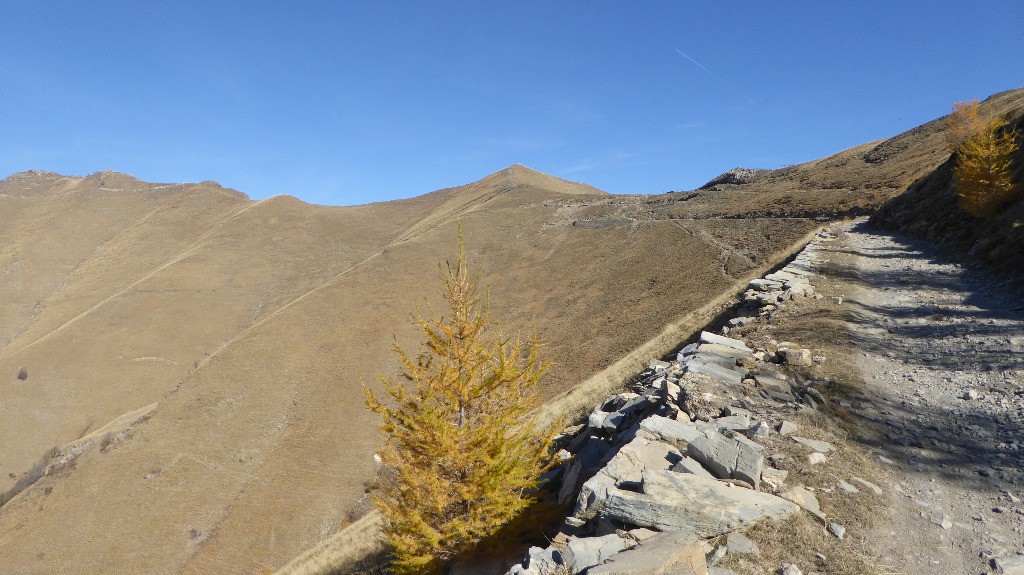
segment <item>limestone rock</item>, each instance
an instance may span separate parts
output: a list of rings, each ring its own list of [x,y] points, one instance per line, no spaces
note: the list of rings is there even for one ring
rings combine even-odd
[[[640,424],[640,428],[658,438],[670,442],[690,442],[703,434],[694,425],[656,415],[652,415],[643,420]]]
[[[784,363],[788,365],[799,366],[810,366],[813,364],[811,351],[807,349],[799,349],[784,348],[777,350]]]
[[[678,530],[692,531],[702,538],[713,537],[751,525],[764,518],[781,518],[793,513],[799,508],[792,503],[776,496],[738,487],[692,474],[682,474],[669,471],[644,471],[641,494],[619,489],[609,489],[604,511],[607,516],[630,524],[667,531]]]
[[[666,574],[691,575],[708,575],[707,565],[703,549],[698,543],[698,537],[691,532],[677,531],[661,533],[647,539],[632,549],[617,554],[608,561],[589,570],[587,575],[662,575]]]
[[[623,447],[592,477],[582,485],[573,516],[589,519],[603,504],[610,489],[623,482],[639,483],[645,469],[655,469],[668,470],[683,458],[682,454],[674,447],[665,443],[650,440],[639,435]]]
[[[696,438],[688,444],[687,455],[701,463],[715,476],[722,479],[732,478],[748,482],[754,489],[759,489],[763,464],[763,447],[741,435],[735,434],[731,437],[719,432],[705,432],[704,436]]]
[[[760,551],[757,545],[750,539],[746,536],[740,533],[735,532],[729,534],[727,538],[727,546],[729,554],[748,555],[760,555]]]
[[[836,450],[836,447],[831,443],[824,441],[805,438],[796,436],[792,436],[791,439],[819,453],[828,454]]]
[[[684,457],[683,459],[672,467],[672,471],[680,473],[689,473],[710,479],[714,479],[716,478],[698,462],[690,457]]]
[[[743,352],[752,353],[752,351],[745,343],[740,340],[730,338],[705,331],[702,331],[699,340],[704,343],[720,345],[732,348]]]
[[[851,482],[858,484],[867,489],[871,491],[876,495],[883,495],[883,490],[877,485],[864,479],[857,477],[852,477]]]
[[[796,486],[781,494],[781,497],[798,505],[819,519],[824,521],[825,517],[820,508],[819,502],[814,494],[802,486]]]
[[[569,567],[571,573],[577,573],[594,566],[602,563],[615,554],[626,548],[627,544],[618,534],[611,534],[600,537],[573,538],[566,545],[562,555],[562,563]]]

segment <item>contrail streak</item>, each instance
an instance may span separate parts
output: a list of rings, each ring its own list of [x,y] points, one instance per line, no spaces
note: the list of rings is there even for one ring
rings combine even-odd
[[[700,63],[677,48],[675,48],[675,51],[712,76],[719,80],[724,82],[724,80],[719,76]]]
[[[675,51],[688,60],[713,77],[721,82],[726,83],[724,79],[676,47]],[[747,102],[765,114],[769,114],[769,112],[761,106],[750,97],[743,97]]]

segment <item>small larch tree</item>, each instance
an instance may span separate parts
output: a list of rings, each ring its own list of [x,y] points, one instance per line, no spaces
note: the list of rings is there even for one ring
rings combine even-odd
[[[980,115],[977,101],[966,103],[962,102],[955,105],[953,113],[947,118],[947,143],[956,155],[954,169],[955,188],[963,210],[977,217],[991,217],[1019,193],[1014,177],[1012,166],[1013,157],[1018,149],[1017,132],[1008,129],[1003,122],[996,118],[986,119]]]
[[[380,399],[366,387],[366,405],[380,416],[384,444],[380,454],[385,471],[374,503],[385,519],[385,530],[393,555],[392,569],[399,574],[436,573],[450,561],[502,527],[526,509],[549,458],[552,433],[540,430],[529,417],[537,402],[535,388],[547,365],[538,355],[539,343],[536,336],[526,341],[494,334],[486,309],[477,295],[477,280],[468,274],[460,231],[458,261],[440,267],[446,313],[438,316],[431,308],[427,317],[417,314],[415,320],[425,339],[419,354],[409,356],[397,343],[394,349],[404,368],[401,380],[395,382],[380,378],[388,398]]]

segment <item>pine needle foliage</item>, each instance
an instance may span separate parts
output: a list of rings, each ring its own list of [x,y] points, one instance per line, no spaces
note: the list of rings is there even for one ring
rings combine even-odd
[[[952,108],[952,113],[945,118],[946,129],[944,133],[948,149],[951,153],[955,153],[970,139],[981,133],[986,126],[986,122],[981,115],[978,100],[956,102]]]
[[[539,342],[536,336],[526,341],[491,335],[492,324],[477,294],[478,281],[468,274],[460,231],[458,261],[441,266],[442,292],[448,312],[440,317],[431,309],[427,318],[417,313],[415,320],[425,339],[418,355],[410,355],[397,345],[393,348],[404,367],[401,380],[394,382],[380,378],[388,398],[384,402],[364,387],[368,407],[380,416],[384,445],[379,455],[389,472],[374,503],[385,519],[385,531],[394,555],[392,570],[399,575],[437,573],[452,560],[523,512],[532,502],[531,495],[548,461],[553,433],[540,431],[528,418],[536,403],[535,386],[548,366],[538,355]]]
[[[1015,198],[1019,191],[1015,181],[1012,166],[1013,156],[1018,148],[1017,135],[1015,131],[1005,129],[1003,123],[996,118],[984,123],[978,132],[968,138],[957,148],[954,174],[956,189],[963,210],[976,217],[987,218],[997,214],[1002,207]]]

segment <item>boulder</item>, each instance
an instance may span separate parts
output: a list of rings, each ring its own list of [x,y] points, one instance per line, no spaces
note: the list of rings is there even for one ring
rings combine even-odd
[[[569,569],[570,573],[576,574],[584,570],[604,562],[609,558],[627,547],[627,542],[617,534],[611,534],[600,537],[572,538],[566,545],[562,555],[562,561]]]
[[[798,508],[795,504],[775,496],[690,474],[683,474],[670,471],[644,471],[640,493],[614,488],[609,490],[604,510],[606,516],[634,525],[668,531],[690,531],[702,538],[715,537],[751,525],[764,518],[781,518],[796,512]]]
[[[746,371],[738,371],[723,366],[716,363],[710,363],[697,360],[687,360],[685,366],[687,371],[693,373],[703,374],[724,382],[740,385]]]
[[[699,537],[690,532],[682,531],[659,533],[645,540],[632,549],[617,554],[605,563],[592,568],[588,571],[588,575],[664,575],[670,573],[674,575],[707,575],[708,571],[703,548],[699,543]]]
[[[703,436],[692,440],[687,447],[687,455],[698,461],[719,479],[737,479],[747,482],[757,490],[760,484],[763,465],[763,447],[741,435],[735,434],[728,436],[720,432],[705,432]]]
[[[811,351],[807,349],[801,349],[783,348],[778,350],[779,355],[784,363],[788,365],[799,366],[810,366],[813,364]]]
[[[679,421],[656,415],[652,415],[643,420],[640,424],[640,429],[663,441],[676,443],[680,442],[684,442],[688,443],[702,434],[695,425]]]
[[[624,482],[637,483],[641,480],[644,470],[651,469],[668,470],[683,458],[682,453],[671,445],[637,435],[628,443],[620,448],[602,468],[581,487],[573,515],[577,517],[590,519],[603,505],[609,490]]]
[[[713,475],[698,462],[692,458],[688,457],[684,457],[681,461],[675,464],[671,469],[672,471],[680,473],[688,473],[704,477],[710,479],[716,479]]]

